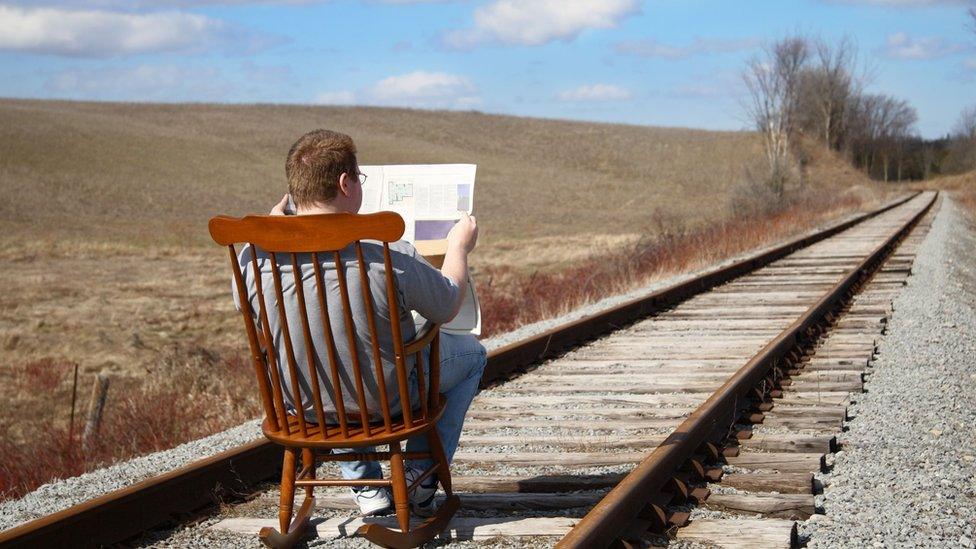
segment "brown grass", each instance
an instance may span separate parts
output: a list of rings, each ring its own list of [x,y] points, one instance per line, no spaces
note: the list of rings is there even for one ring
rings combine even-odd
[[[485,228],[482,244],[488,249],[497,241],[521,241],[567,235],[633,233],[651,208],[671,204],[691,222],[706,222],[716,213],[687,207],[691,197],[711,196],[719,207],[744,162],[759,157],[759,143],[751,134],[545,120],[455,112],[346,107],[115,104],[0,100],[0,191],[11,199],[0,204],[0,225],[9,235],[45,240],[155,247],[168,244],[210,246],[205,221],[218,212],[233,214],[264,212],[284,193],[284,158],[290,144],[304,131],[325,126],[354,136],[364,163],[473,162],[479,164],[476,209]]]
[[[976,170],[956,175],[935,178],[921,184],[917,184],[918,188],[938,189],[948,191],[956,202],[968,213],[971,221],[976,222]]]
[[[205,224],[210,215],[265,212],[284,190],[283,165],[286,150],[302,131],[326,126],[355,136],[363,163],[473,162],[479,164],[476,211],[483,233],[472,262],[484,306],[487,335],[544,318],[669,273],[689,269],[796,233],[852,209],[870,207],[885,193],[830,153],[813,160],[806,188],[792,191],[793,203],[762,204],[741,186],[743,166],[758,162],[759,145],[751,134],[555,121],[455,112],[433,112],[396,109],[280,106],[159,105],[0,100],[0,190],[8,199],[0,203],[0,254],[5,292],[0,295],[0,384],[9,388],[0,403],[0,489],[16,495],[54,477],[75,474],[96,465],[166,447],[233,425],[256,413],[249,371],[238,360],[246,345],[232,306],[226,255],[209,241]],[[70,398],[69,363],[80,364],[80,412],[96,372],[108,372],[113,380],[100,446],[81,457],[67,439]],[[745,196],[747,207],[733,209],[732,202]],[[132,435],[143,424],[145,435]]]
[[[160,357],[160,372],[140,380],[116,378],[109,388],[108,398],[99,432],[85,452],[82,448],[81,437],[88,386],[79,387],[79,403],[73,438],[68,420],[70,416],[70,375],[73,365],[48,359],[23,364],[12,369],[15,382],[23,389],[44,396],[35,399],[33,413],[25,416],[17,437],[10,432],[10,425],[0,426],[0,497],[15,497],[21,495],[54,478],[74,476],[97,467],[134,456],[165,449],[231,427],[255,416],[258,411],[251,394],[253,369],[243,356],[223,357],[203,348],[172,348]]]

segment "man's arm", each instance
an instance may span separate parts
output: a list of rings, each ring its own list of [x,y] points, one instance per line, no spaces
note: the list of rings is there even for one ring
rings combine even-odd
[[[476,218],[463,212],[461,217],[449,233],[447,237],[448,245],[440,272],[446,277],[451,279],[459,288],[453,308],[452,318],[456,316],[462,304],[467,291],[468,277],[468,255],[475,247],[478,236],[478,230]]]

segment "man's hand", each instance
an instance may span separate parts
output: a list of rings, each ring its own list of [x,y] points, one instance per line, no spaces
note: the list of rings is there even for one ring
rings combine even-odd
[[[469,216],[466,212],[462,212],[459,220],[452,228],[447,236],[448,248],[456,247],[465,251],[465,253],[470,253],[474,248],[476,244],[478,236],[478,228],[475,216]]]
[[[281,215],[286,215],[284,210],[287,205],[288,201],[288,194],[285,194],[279,202],[273,206],[273,207],[268,214],[274,216]]]

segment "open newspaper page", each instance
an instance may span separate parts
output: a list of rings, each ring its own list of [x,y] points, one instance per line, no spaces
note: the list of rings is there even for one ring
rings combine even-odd
[[[476,164],[441,164],[437,165],[406,165],[360,166],[360,170],[367,176],[360,213],[370,213],[380,211],[394,211],[403,217],[406,226],[403,238],[413,243],[421,254],[428,256],[441,256],[445,253],[447,234],[460,217],[461,212],[472,213]],[[442,326],[443,331],[453,333],[469,333],[481,335],[481,311],[473,280],[468,274],[468,290],[458,314],[451,322]],[[424,321],[415,314],[419,325]]]

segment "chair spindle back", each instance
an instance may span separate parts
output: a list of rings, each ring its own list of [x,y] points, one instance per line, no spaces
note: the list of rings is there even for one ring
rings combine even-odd
[[[402,425],[407,428],[427,421],[439,389],[437,334],[426,335],[422,346],[411,344],[419,398],[419,415],[411,409],[407,358],[400,322],[400,308],[389,243],[400,239],[404,231],[403,219],[393,212],[382,212],[368,215],[340,214],[297,216],[249,216],[241,219],[219,216],[210,220],[211,237],[219,244],[228,246],[234,282],[266,418],[266,424],[279,433],[311,440],[344,439],[359,433],[367,437],[392,433],[398,423],[388,395],[377,323],[377,315],[368,277],[369,266],[364,258],[362,240],[379,241],[382,245],[394,364]],[[350,284],[340,252],[353,245],[360,289],[370,338],[366,354],[372,357],[372,365],[360,364],[359,350],[365,346],[359,340],[350,295]],[[342,321],[349,352],[350,373],[342,366],[329,313],[329,298],[320,257],[330,253],[335,266]],[[291,267],[300,326],[290,326],[281,265]],[[364,376],[370,365],[377,394],[382,424],[371,422]],[[250,270],[258,311],[252,306],[248,284],[238,258],[236,244],[251,245]],[[358,411],[352,418],[345,408],[343,374],[352,378]],[[273,285],[270,296],[263,282],[258,257],[259,250],[267,253]],[[273,298],[283,350],[276,348],[266,297]],[[314,333],[308,310],[316,305],[321,317],[322,333]],[[300,369],[296,356],[296,341],[302,345],[307,363],[307,378]],[[429,381],[425,377],[421,352],[429,344]],[[303,280],[310,274],[315,284],[314,296],[307,296]],[[289,398],[296,409],[288,409],[283,374],[291,384]],[[310,269],[300,261],[297,254],[311,254]],[[313,424],[304,416],[310,402],[316,420]],[[323,360],[316,354],[316,339],[325,350]],[[328,414],[335,414],[337,424],[330,425]],[[286,364],[278,364],[283,354]]]

